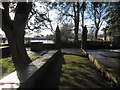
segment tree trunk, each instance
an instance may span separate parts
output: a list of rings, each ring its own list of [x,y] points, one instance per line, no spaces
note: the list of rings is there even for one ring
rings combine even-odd
[[[84,26],[84,12],[86,7],[86,3],[84,1],[82,4],[82,10],[81,14],[82,18],[82,30]]]
[[[105,37],[107,37],[106,30],[104,30],[104,40],[106,41],[107,38]]]
[[[8,42],[11,50],[11,54],[13,59],[14,65],[17,71],[18,77],[20,80],[21,76],[22,69],[24,69],[24,67],[28,65],[31,61],[27,54],[25,47],[24,40],[24,36],[25,32],[24,30],[28,16],[29,13],[31,9],[31,3],[20,2],[17,4],[16,11],[14,21],[11,20],[9,14],[9,3],[3,3],[3,5],[5,9],[3,10],[2,11],[2,29],[5,33],[7,38],[8,38]],[[24,11],[23,9],[24,7]]]
[[[83,2],[82,5],[82,10],[81,14],[82,20],[82,34],[83,36],[84,28],[84,16],[85,6],[85,2]],[[81,49],[83,47],[82,43],[81,45]],[[84,38],[82,36],[82,42]]]
[[[75,20],[75,30],[74,28],[75,33],[75,37],[74,41],[77,42],[78,42],[78,33],[77,22]]]
[[[99,29],[98,28],[95,32],[95,40],[97,40],[98,33]]]
[[[75,3],[73,3],[74,15],[75,19],[74,17],[75,28],[74,30],[75,34],[75,38],[74,41],[77,42],[78,42],[78,36],[79,24],[79,2],[77,2],[75,6]],[[76,11],[76,9],[77,9],[77,10]]]

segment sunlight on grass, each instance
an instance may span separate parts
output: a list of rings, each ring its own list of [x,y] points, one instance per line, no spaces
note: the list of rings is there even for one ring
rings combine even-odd
[[[81,56],[69,55],[64,55],[65,62],[68,63],[74,62],[77,63],[77,62],[82,63],[86,63],[87,59],[86,61],[87,58],[79,57]],[[81,61],[80,62],[80,60],[81,60]]]
[[[0,48],[8,48],[10,46],[0,46]]]
[[[40,56],[30,56],[30,59],[33,61],[37,59],[38,58],[40,58]]]
[[[12,57],[7,57],[9,58],[4,58],[0,59],[1,69],[3,71],[1,71],[3,75],[3,76],[8,74],[14,71],[15,71],[14,63],[13,62]],[[37,59],[37,58],[41,58],[38,56],[30,56],[30,59],[33,61]]]
[[[62,71],[60,81],[60,90],[64,89],[65,88],[70,88],[68,89],[75,88],[90,88],[92,87],[97,88],[105,86],[105,84],[109,84],[103,79],[100,79],[102,78],[97,75],[100,75],[100,71],[98,74],[97,71],[98,71],[94,65],[87,59],[89,58],[83,57],[72,55],[64,55],[64,59],[66,64],[63,64],[62,67]]]
[[[84,72],[86,71],[80,68],[80,64],[84,64],[88,62],[87,58],[85,58],[73,55],[64,55],[64,57],[66,64],[62,65],[62,72],[64,73],[62,73],[60,81],[61,81],[61,86],[64,87],[70,87],[68,88],[75,87],[82,87],[82,88],[85,86],[82,86],[78,83],[80,82],[79,79],[82,80],[84,80],[84,78],[80,77],[79,73],[81,72],[78,72],[82,70]]]

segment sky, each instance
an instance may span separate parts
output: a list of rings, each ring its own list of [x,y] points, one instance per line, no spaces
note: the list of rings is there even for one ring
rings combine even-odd
[[[58,19],[56,19],[58,15],[58,11],[54,10],[53,10],[49,12],[50,19],[55,22],[52,22],[53,29],[55,30],[57,26],[57,21],[56,20]],[[44,35],[45,36],[53,33],[49,30],[41,30],[40,34]],[[92,20],[91,22],[90,18],[89,20],[85,20],[85,24],[88,28],[90,26],[88,25],[94,24]],[[34,33],[30,35],[25,35],[26,37],[30,37],[38,35],[36,34],[38,33]],[[10,13],[10,16],[13,21],[14,18],[14,13]],[[4,32],[0,29],[0,35],[1,33],[4,37],[5,36]],[[100,30],[99,33],[100,34],[104,33]],[[102,25],[101,29],[106,26],[104,25]],[[42,8],[44,7],[40,7]],[[38,8],[39,10],[39,7]],[[43,11],[44,11],[45,10],[43,10]],[[34,20],[33,19],[33,21],[34,21]],[[104,23],[105,23],[105,22],[104,21]],[[42,10],[42,9],[41,9],[41,10]]]

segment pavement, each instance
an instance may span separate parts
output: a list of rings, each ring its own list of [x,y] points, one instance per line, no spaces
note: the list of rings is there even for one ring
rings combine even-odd
[[[61,49],[61,51],[63,54],[67,54],[71,55],[72,53],[72,55],[83,56],[83,57],[86,56],[84,53],[83,54],[81,49],[77,49],[71,48],[69,49]]]
[[[120,68],[120,53],[116,52],[113,51],[115,50],[87,50],[87,53],[95,58],[99,61],[99,63],[103,64],[104,66],[109,68],[118,69]]]
[[[17,76],[17,72],[15,70],[14,72],[6,76],[0,80],[0,90],[3,90],[3,88],[8,88],[12,90],[12,88],[18,88],[19,86],[20,81],[19,80]]]
[[[109,79],[113,80],[113,81],[118,87],[120,84],[120,71],[119,73],[120,65],[120,49],[99,49],[97,50],[86,50],[87,53],[89,58],[96,66],[98,68],[103,72],[104,72]]]

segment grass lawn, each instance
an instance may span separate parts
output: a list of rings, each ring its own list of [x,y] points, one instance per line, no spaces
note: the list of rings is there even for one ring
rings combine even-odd
[[[0,46],[0,48],[8,48],[10,46]]]
[[[108,82],[106,78],[104,78],[100,71],[88,60],[88,58],[78,56],[72,55],[64,55],[65,64],[62,65],[62,69],[60,81],[60,90],[63,90],[67,88],[67,89],[82,88],[97,88],[106,87],[110,87],[110,83]]]
[[[3,75],[0,75],[0,77],[4,76],[14,71],[15,71],[14,63],[13,62],[12,57],[7,57],[9,58],[4,58],[0,59],[1,68],[0,73]],[[38,58],[40,57],[38,56],[30,56],[30,58],[32,61],[37,59]]]

